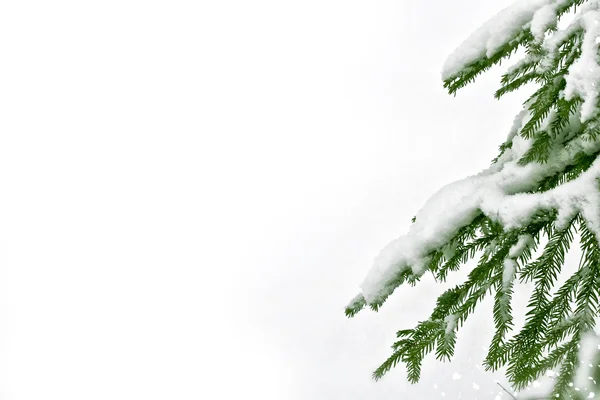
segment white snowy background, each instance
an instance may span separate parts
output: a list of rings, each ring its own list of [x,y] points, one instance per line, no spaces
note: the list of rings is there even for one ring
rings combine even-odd
[[[408,229],[412,217],[440,186],[487,168],[526,95],[518,92],[500,101],[492,99],[502,69],[494,69],[453,98],[443,90],[439,71],[446,57],[473,31],[511,1],[306,0],[302,1],[22,1],[0,3],[0,399],[303,399],[507,399],[494,381],[503,377],[478,369],[492,333],[491,304],[484,304],[459,333],[455,360],[444,365],[428,357],[419,385],[408,385],[402,365],[376,384],[370,374],[387,356],[396,331],[427,317],[442,287],[427,279],[416,288],[401,288],[378,314],[366,311],[350,321],[342,313],[381,247]]]

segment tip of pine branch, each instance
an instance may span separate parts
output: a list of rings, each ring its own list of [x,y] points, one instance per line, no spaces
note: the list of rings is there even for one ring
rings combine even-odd
[[[349,318],[353,317],[366,306],[366,299],[365,301],[363,294],[359,294],[352,299],[350,303],[346,306],[345,311],[345,315]]]

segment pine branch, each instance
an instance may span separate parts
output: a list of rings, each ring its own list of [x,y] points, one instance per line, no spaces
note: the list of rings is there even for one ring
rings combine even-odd
[[[600,153],[600,97],[595,87],[600,87],[594,68],[600,69],[600,51],[590,45],[600,33],[590,21],[598,19],[598,15],[587,16],[582,14],[597,12],[592,6],[583,9],[566,29],[559,28],[557,21],[566,13],[584,4],[585,0],[561,0],[543,12],[554,11],[556,19],[544,19],[544,27],[533,29],[529,23],[515,25],[502,34],[502,44],[479,43],[473,50],[471,41],[466,41],[466,55],[458,53],[448,65],[453,74],[443,82],[450,95],[473,81],[482,73],[508,58],[522,47],[527,55],[503,75],[495,97],[499,98],[530,84],[538,86],[516,119],[491,168],[476,179],[494,176],[493,185],[483,187],[497,196],[498,190],[505,199],[516,194],[538,203],[537,208],[529,205],[515,214],[522,221],[508,223],[501,205],[495,209],[496,199],[486,203],[484,190],[471,192],[468,196],[482,196],[481,206],[469,205],[467,212],[452,220],[450,229],[437,227],[443,234],[443,240],[421,239],[409,242],[414,249],[398,262],[392,278],[369,288],[368,302],[362,294],[355,297],[345,310],[347,316],[352,317],[367,306],[376,311],[399,286],[405,283],[415,285],[427,270],[441,283],[471,259],[479,259],[465,281],[440,295],[431,316],[413,328],[398,331],[391,356],[374,371],[373,376],[377,381],[399,363],[406,364],[408,380],[413,384],[419,380],[423,358],[433,352],[438,360],[449,361],[454,355],[458,331],[488,293],[494,296],[493,317],[495,330],[484,364],[487,370],[497,370],[505,365],[508,378],[515,389],[520,390],[550,369],[560,368],[552,393],[553,398],[581,398],[571,387],[579,365],[581,338],[593,329],[600,314],[600,227],[595,232],[596,221],[587,221],[582,215],[591,215],[591,204],[596,207],[597,193],[577,192],[577,196],[567,197],[557,188],[579,178],[600,177],[600,170],[595,163]],[[533,282],[533,291],[526,306],[525,325],[511,338],[509,334],[513,328],[513,297],[516,276],[520,282]],[[555,288],[575,235],[579,235],[582,255],[579,267],[560,287]],[[426,222],[421,217],[412,219],[415,235],[420,234]],[[541,254],[532,260],[544,234],[548,239]],[[518,174],[529,176],[527,180],[503,182]],[[496,32],[484,29],[475,35],[476,39]],[[577,183],[568,188],[579,190]]]
[[[477,76],[488,70],[493,66],[500,63],[504,59],[509,57],[518,50],[518,48],[525,45],[534,39],[529,30],[523,30],[513,39],[508,42],[497,51],[494,55],[480,59],[463,68],[459,73],[444,81],[444,87],[448,90],[449,94],[455,94],[460,89],[473,82]]]

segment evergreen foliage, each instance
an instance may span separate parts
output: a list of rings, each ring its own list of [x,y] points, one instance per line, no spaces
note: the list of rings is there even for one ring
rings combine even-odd
[[[408,380],[413,384],[420,379],[422,360],[432,352],[438,360],[450,360],[453,356],[458,332],[485,296],[493,296],[493,317],[495,332],[484,362],[485,368],[492,371],[506,367],[507,376],[515,389],[520,390],[550,370],[556,370],[557,375],[551,397],[561,399],[579,399],[583,395],[574,390],[573,382],[582,361],[580,349],[583,338],[593,332],[600,310],[600,230],[588,211],[574,206],[567,212],[559,206],[537,207],[520,227],[507,227],[498,218],[482,209],[475,213],[468,223],[458,226],[449,238],[428,252],[424,268],[396,268],[392,277],[383,282],[377,296],[358,295],[344,311],[350,318],[367,306],[376,312],[396,288],[405,283],[416,285],[426,271],[431,273],[437,281],[444,282],[452,271],[456,271],[472,258],[478,260],[466,281],[448,290],[439,297],[431,315],[415,327],[398,331],[391,355],[372,374],[377,381],[399,363],[406,364]],[[517,139],[528,146],[515,163],[524,169],[534,164],[547,165],[546,169],[531,180],[529,187],[518,190],[511,194],[545,194],[576,180],[598,163],[600,120],[597,96],[587,96],[582,91],[565,94],[573,67],[582,56],[589,28],[584,21],[600,8],[598,0],[558,0],[545,2],[553,7],[555,20],[547,24],[541,38],[533,34],[531,21],[520,28],[491,54],[484,54],[444,80],[444,86],[452,95],[490,68],[511,56],[521,47],[526,56],[504,74],[494,97],[499,98],[528,84],[539,87],[524,104],[524,112],[518,117],[521,122],[500,147],[500,154],[492,163],[492,167],[503,163]],[[514,332],[512,298],[519,282],[531,282],[534,288],[526,308],[526,322],[518,332]],[[565,258],[577,236],[581,251],[580,264],[566,281],[559,286],[556,280],[565,267]],[[557,29],[560,18],[569,12],[576,13],[574,22],[564,29]],[[583,111],[584,102],[594,101],[593,112]],[[593,378],[600,383],[600,368],[595,368]],[[598,205],[589,200],[592,210]],[[596,44],[595,63],[599,52]]]

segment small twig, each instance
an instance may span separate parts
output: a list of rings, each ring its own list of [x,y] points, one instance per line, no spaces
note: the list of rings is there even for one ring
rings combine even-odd
[[[495,382],[507,393],[515,400],[517,400],[517,398],[511,393],[501,384],[497,381]]]

